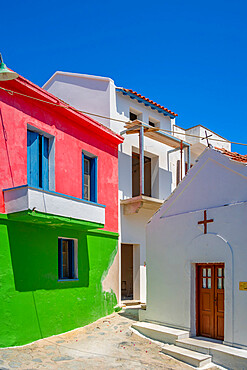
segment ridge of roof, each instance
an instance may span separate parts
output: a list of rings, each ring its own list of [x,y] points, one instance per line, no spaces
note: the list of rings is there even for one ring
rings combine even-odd
[[[227,150],[223,148],[214,147],[214,149],[220,152],[224,155],[235,161],[245,163],[247,163],[247,155],[243,155],[236,152],[232,152]]]
[[[128,93],[130,93],[147,102],[153,105],[158,108],[159,108],[172,115],[175,117],[176,116],[178,116],[179,115],[175,113],[161,105],[140,94],[137,93],[137,92],[130,89],[123,88],[119,87],[118,89]]]

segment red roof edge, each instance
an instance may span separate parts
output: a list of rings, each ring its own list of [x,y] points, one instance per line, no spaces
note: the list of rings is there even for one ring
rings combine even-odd
[[[235,152],[231,152],[223,148],[213,147],[217,150],[231,159],[238,162],[247,163],[247,155],[243,155]]]
[[[120,88],[124,91],[129,92],[146,101],[163,110],[167,112],[175,117],[176,116],[178,116],[178,114],[177,114],[155,102],[149,99],[144,96],[141,96],[143,95],[137,93],[137,92],[130,89]]]

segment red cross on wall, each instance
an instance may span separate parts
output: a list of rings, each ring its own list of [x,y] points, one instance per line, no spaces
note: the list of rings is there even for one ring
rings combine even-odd
[[[207,213],[205,212],[207,212],[205,209],[204,214],[204,219],[203,221],[199,221],[198,224],[204,224],[204,234],[207,234],[207,223],[211,223],[214,222],[214,219],[211,219],[207,220]]]

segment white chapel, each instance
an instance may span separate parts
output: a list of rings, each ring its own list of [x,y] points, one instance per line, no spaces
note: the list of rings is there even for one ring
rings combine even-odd
[[[246,318],[247,306],[247,156],[239,155],[223,149],[215,149],[210,147],[205,149],[196,162],[175,190],[159,209],[149,222],[146,229],[147,267],[147,304],[146,311],[141,312],[141,320],[161,324],[169,327],[188,331],[191,337],[199,336],[216,340],[230,346],[247,349],[247,322]]]

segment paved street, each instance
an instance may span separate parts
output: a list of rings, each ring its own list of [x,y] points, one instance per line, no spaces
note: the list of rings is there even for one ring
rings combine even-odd
[[[133,320],[125,314],[121,313],[115,313],[83,328],[77,329],[71,332],[41,340],[26,346],[7,349],[0,349],[0,369],[45,369],[100,369],[114,369],[118,368],[129,369],[189,369],[190,367],[185,364],[170,358],[160,353],[160,347],[156,344],[133,333],[130,329]]]

